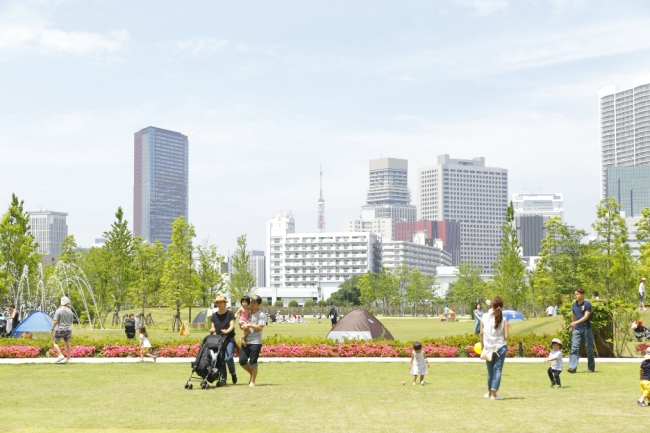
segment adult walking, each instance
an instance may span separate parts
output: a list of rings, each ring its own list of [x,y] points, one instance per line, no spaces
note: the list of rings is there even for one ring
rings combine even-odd
[[[226,308],[227,301],[224,296],[218,295],[215,301],[216,309],[211,318],[212,326],[209,332],[213,334],[223,335],[226,339],[225,346],[223,350],[224,358],[225,362],[220,365],[220,375],[225,382],[226,378],[226,366],[227,366],[233,384],[237,384],[237,378],[234,361],[235,339],[235,318],[234,313]]]
[[[331,322],[333,328],[336,325],[338,316],[338,312],[335,307],[333,305],[328,315],[331,319]]]
[[[487,380],[488,392],[483,396],[492,400],[503,400],[497,393],[500,387],[502,371],[507,352],[507,341],[509,337],[509,331],[507,321],[503,316],[502,312],[503,306],[503,301],[501,297],[497,296],[492,299],[490,304],[491,308],[487,313],[483,314],[481,321],[480,336],[482,348],[482,353],[481,358],[486,360],[487,372]]]
[[[69,307],[70,301],[68,297],[65,296],[61,298],[61,306],[55,311],[53,324],[50,335],[54,334],[53,346],[58,355],[56,363],[66,363],[70,361],[71,353],[70,341],[71,341],[73,325],[73,313]],[[66,350],[66,357],[64,357],[59,346],[59,341],[63,338]]]
[[[256,294],[251,301],[249,317],[249,323],[242,325],[242,329],[249,332],[245,339],[246,345],[240,349],[239,360],[240,365],[250,374],[249,386],[254,387],[256,378],[258,373],[258,360],[262,345],[262,332],[267,320],[267,316],[260,309],[262,298]]]
[[[568,369],[568,373],[575,373],[579,362],[580,341],[584,343],[586,349],[588,361],[588,372],[595,372],[594,345],[594,340],[590,318],[592,311],[592,304],[584,299],[584,289],[578,288],[574,290],[575,303],[572,306],[572,321],[569,325],[572,330],[572,344]]]
[[[645,286],[646,278],[642,278],[640,282],[638,290],[639,300],[639,306],[640,310],[647,310],[644,305],[645,290]]]
[[[482,306],[479,302],[476,306],[475,310],[473,311],[474,325],[474,330],[475,334],[479,335],[480,333],[480,327],[481,319],[483,315]]]

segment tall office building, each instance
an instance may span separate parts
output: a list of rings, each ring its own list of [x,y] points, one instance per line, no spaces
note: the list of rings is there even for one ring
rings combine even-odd
[[[620,90],[614,85],[600,89],[599,93],[600,103],[601,169],[601,194],[604,199],[607,195],[607,168],[614,166],[643,166],[650,165],[650,75],[634,79],[632,89]]]
[[[374,218],[368,217],[366,218],[355,219],[349,220],[347,219],[343,221],[343,231],[352,232],[369,232],[381,234],[382,241],[389,241],[393,239],[393,223],[391,218]]]
[[[381,243],[382,251],[382,266],[393,272],[405,264],[410,270],[417,269],[422,273],[426,275],[435,275],[438,267],[445,266],[451,266],[451,255],[443,249],[442,240],[436,239],[433,245],[427,245],[425,236],[423,232],[419,232],[414,237],[412,241],[385,241]]]
[[[407,184],[408,170],[408,161],[403,159],[389,158],[380,158],[369,162],[369,181],[370,185],[367,194],[366,205],[362,207],[362,212],[374,211],[374,218],[390,218],[394,221],[414,221],[416,217],[416,207],[410,204],[410,191]]]
[[[556,193],[552,194],[534,193],[515,193],[512,197],[515,219],[514,223],[517,235],[517,238],[521,245],[521,256],[526,257],[532,257],[539,256],[541,248],[542,241],[547,235],[546,228],[546,224],[551,217],[558,217],[563,221],[564,214],[562,194]]]
[[[500,242],[502,234],[501,227],[505,222],[505,214],[508,204],[508,176],[507,169],[486,166],[484,157],[467,160],[451,158],[446,154],[438,156],[438,165],[418,168],[418,220],[455,221],[461,223],[461,263],[471,262],[482,268],[483,272],[489,273],[493,271],[492,266],[500,249]]]
[[[632,217],[641,215],[641,210],[650,206],[650,165],[644,166],[611,166],[606,168],[605,197],[615,197],[616,201],[621,205],[621,211],[625,212],[625,216]]]
[[[265,287],[265,255],[264,251],[252,250],[250,254],[249,263],[249,268],[253,274],[256,280],[256,287]]]
[[[424,234],[425,244],[429,246],[434,246],[437,240],[441,241],[443,250],[449,253],[451,262],[450,266],[456,266],[460,263],[461,253],[461,223],[453,221],[432,221],[422,221],[404,222],[395,222],[393,225],[393,240],[398,241],[402,241],[413,242],[415,238],[418,234]]]
[[[58,258],[61,253],[60,246],[68,235],[68,229],[66,221],[67,213],[48,211],[35,211],[28,212],[30,222],[31,232],[35,240],[38,244],[37,252],[43,255],[42,262],[50,263]]]
[[[182,215],[188,220],[188,151],[189,146],[188,137],[180,133],[153,127],[149,127],[135,133],[134,142],[135,157],[134,162],[134,235],[142,237],[151,243],[159,239],[165,248],[171,243],[172,222]]]

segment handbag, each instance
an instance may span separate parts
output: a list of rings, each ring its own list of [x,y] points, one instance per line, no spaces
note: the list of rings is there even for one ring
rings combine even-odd
[[[481,360],[490,361],[492,360],[493,354],[497,353],[496,352],[495,350],[491,349],[484,349],[481,354],[480,357]]]

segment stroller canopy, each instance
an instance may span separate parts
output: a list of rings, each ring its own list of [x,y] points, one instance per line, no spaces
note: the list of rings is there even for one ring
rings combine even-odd
[[[525,321],[524,317],[521,313],[514,310],[503,310],[502,313],[504,317],[509,321],[507,322],[514,322]]]
[[[48,331],[52,330],[53,320],[49,315],[42,311],[36,310],[24,319],[16,328],[12,330],[10,336],[15,338],[21,337],[23,333],[28,332],[27,333]]]
[[[332,329],[326,337],[338,341],[344,341],[344,338],[350,339],[367,340],[381,338],[388,340],[394,340],[392,335],[377,318],[367,311],[362,309],[355,309],[346,314]]]

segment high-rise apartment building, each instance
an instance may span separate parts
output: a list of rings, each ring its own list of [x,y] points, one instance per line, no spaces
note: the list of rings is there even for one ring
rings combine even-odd
[[[372,232],[381,234],[382,241],[389,241],[393,239],[393,223],[391,218],[361,218],[357,219],[343,220],[343,231],[350,232]]]
[[[366,205],[362,207],[362,211],[374,211],[374,218],[390,218],[394,221],[414,221],[416,217],[416,207],[410,204],[411,198],[407,182],[408,174],[408,161],[403,159],[389,158],[380,158],[369,162],[369,188],[367,194]]]
[[[629,217],[633,217],[641,215],[641,210],[650,206],[650,165],[644,166],[608,166],[606,170],[605,197],[614,197],[621,206],[621,210]]]
[[[438,165],[418,168],[418,220],[449,221],[459,222],[461,226],[461,263],[472,262],[486,273],[491,273],[493,264],[500,249],[501,227],[505,222],[505,214],[508,204],[508,174],[507,169],[485,166],[485,159],[482,157],[469,160],[452,159],[447,154],[438,156]]]
[[[620,90],[614,85],[600,89],[599,93],[600,103],[601,178],[601,194],[604,199],[607,195],[607,168],[614,166],[641,166],[650,165],[650,75],[634,79],[632,88],[625,90]]]
[[[37,252],[43,255],[42,261],[49,263],[57,259],[61,253],[60,246],[68,235],[68,227],[66,221],[67,213],[48,211],[35,211],[28,212],[31,230],[34,239],[38,244]]]
[[[453,221],[436,221],[420,220],[422,221],[404,222],[397,222],[393,223],[393,240],[413,242],[417,234],[423,233],[426,245],[433,246],[437,240],[441,240],[444,251],[448,252],[451,258],[451,266],[456,266],[460,263],[461,253],[461,223]]]
[[[180,133],[153,127],[149,127],[135,133],[134,146],[134,235],[142,237],[151,243],[159,239],[165,248],[171,243],[172,222],[182,215],[188,219],[188,154],[189,146],[188,137]]]
[[[265,287],[265,255],[264,251],[252,250],[250,254],[249,263],[249,268],[253,274],[256,280],[256,287]]]
[[[415,235],[412,241],[382,241],[381,245],[382,249],[382,266],[393,272],[403,265],[406,265],[410,270],[417,269],[422,273],[426,275],[435,275],[438,267],[445,266],[451,266],[451,255],[443,249],[442,240],[436,239],[432,246],[427,244],[424,232],[420,232]]]
[[[539,256],[542,241],[547,235],[546,228],[546,224],[551,217],[558,217],[562,220],[564,219],[563,196],[558,193],[547,194],[543,193],[515,193],[512,197],[515,219],[514,223],[517,235],[517,238],[521,245],[521,255],[524,257],[532,257]]]

